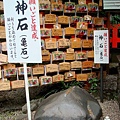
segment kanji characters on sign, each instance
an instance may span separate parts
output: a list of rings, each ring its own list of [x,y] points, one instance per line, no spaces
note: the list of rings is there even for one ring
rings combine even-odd
[[[94,33],[94,62],[97,63],[109,63],[109,45],[108,34],[108,30],[95,30]]]
[[[8,59],[9,64],[10,63],[41,63],[42,61],[41,47],[40,30],[39,10],[39,5],[38,0],[3,0],[4,2],[4,11],[5,19],[6,35]],[[9,5],[11,7],[8,7],[8,3]]]
[[[32,22],[31,26],[32,32],[32,39],[37,40],[38,40],[38,36],[37,32],[38,32],[36,28],[37,27],[36,24],[36,9],[34,4],[32,4],[31,6],[30,4],[31,17]]]
[[[19,19],[18,20],[18,25],[17,30],[24,31],[24,30],[28,30],[27,18],[25,17],[24,16],[25,11],[27,10],[28,6],[24,1],[25,0],[22,0],[22,1],[21,5],[19,1],[17,1],[17,5],[15,7],[18,14],[19,15],[21,10],[23,17]],[[27,47],[27,34],[23,33],[24,34],[20,36],[21,40],[21,54],[20,54],[23,59],[25,59],[29,58]]]

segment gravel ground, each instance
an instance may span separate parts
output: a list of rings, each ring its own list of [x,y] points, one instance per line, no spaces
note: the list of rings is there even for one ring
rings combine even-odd
[[[118,104],[118,102],[113,100],[109,101],[105,100],[103,103],[99,102],[102,108],[103,114],[103,118],[105,118],[105,116],[109,116],[110,120],[120,120],[120,110]],[[99,100],[98,99],[98,101],[99,101]]]
[[[106,117],[104,116],[109,116],[110,118],[110,120],[120,120],[120,110],[118,104],[118,102],[113,100],[110,101],[104,100],[104,102],[102,103],[98,100],[102,108],[103,112],[103,116],[101,120],[102,120]],[[19,117],[22,113],[22,111],[21,110],[18,110],[14,111],[10,111],[12,112],[8,111],[0,113],[0,120],[28,120],[26,119],[17,119],[19,118],[18,115]],[[32,115],[33,119],[34,117],[34,113],[36,112],[33,112]]]

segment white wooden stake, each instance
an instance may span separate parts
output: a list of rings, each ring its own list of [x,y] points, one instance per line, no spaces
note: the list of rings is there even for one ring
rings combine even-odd
[[[30,103],[29,90],[28,82],[27,69],[27,63],[23,63],[24,68],[24,72],[25,86],[26,94],[27,108],[28,116],[28,120],[31,120],[31,114]]]

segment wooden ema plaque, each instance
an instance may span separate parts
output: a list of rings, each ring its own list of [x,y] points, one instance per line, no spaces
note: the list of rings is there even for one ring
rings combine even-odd
[[[4,14],[0,14],[0,26],[5,26],[5,23]]]
[[[4,76],[7,77],[13,76],[17,75],[17,72],[15,64],[6,64],[8,65],[3,65],[4,72]]]
[[[69,39],[58,39],[58,44],[59,48],[66,48],[70,46],[70,42]]]
[[[85,52],[77,52],[76,55],[76,60],[87,59],[87,53]]]
[[[69,71],[70,69],[70,63],[68,62],[61,62],[63,63],[59,63],[59,71]]]
[[[93,51],[88,51],[88,55],[87,53],[88,58],[94,58],[94,51],[92,50]]]
[[[99,11],[98,10],[98,4],[96,3],[88,3],[88,11],[93,12]]]
[[[53,28],[57,29],[61,28],[61,24],[55,24],[54,23]]]
[[[75,56],[74,49],[70,48],[68,48],[66,53],[65,54],[65,60],[75,60]]]
[[[66,82],[70,81],[75,80],[76,76],[75,78],[75,71],[71,71],[69,72],[65,72],[64,77],[65,75],[65,82]]]
[[[51,9],[53,11],[63,11],[63,4],[60,2],[54,2],[50,5],[52,6]]]
[[[93,37],[94,33],[94,29],[88,29],[87,32],[88,37]]]
[[[70,43],[71,48],[81,48],[81,39],[79,38],[71,38],[70,41],[71,45]]]
[[[77,29],[83,30],[87,30],[88,28],[88,23],[84,22],[77,22]]]
[[[60,74],[56,75],[54,75],[53,78],[53,82],[65,81],[64,80],[64,75]]]
[[[0,91],[9,90],[10,90],[10,81],[4,81],[0,80]]]
[[[5,27],[4,26],[0,26],[0,32],[4,32],[5,34]]]
[[[56,29],[58,28],[53,28],[52,31],[52,36],[62,36],[63,34],[63,30],[60,28]]]
[[[103,18],[99,18],[95,17],[94,20],[94,24],[99,26],[103,25],[104,18],[103,20]]]
[[[87,20],[85,21],[89,24],[87,25],[91,25],[92,27],[94,20],[93,16],[92,18],[91,16],[91,20]]]
[[[75,60],[75,53],[65,53],[65,60]]]
[[[43,0],[45,1],[41,0],[39,2],[39,9],[42,10],[50,10],[50,1],[48,0]]]
[[[41,76],[39,79],[40,85],[52,84],[52,77],[50,76]]]
[[[76,24],[78,22],[83,21],[83,18],[78,16],[71,16],[70,19],[70,23],[72,24]]]
[[[4,70],[9,69],[15,69],[16,68],[15,64],[5,64],[7,65],[3,65],[3,68]]]
[[[34,66],[33,69],[33,75],[44,74],[44,65],[36,65],[38,66]]]
[[[24,75],[24,68],[22,67],[18,67],[18,71],[19,75]],[[32,70],[32,68],[31,67],[27,67],[27,74],[30,75]]]
[[[6,42],[2,42],[1,45],[2,43],[2,51],[7,51],[7,47]]]
[[[46,65],[46,72],[49,73],[57,72],[58,70],[58,65],[56,64],[50,64]]]
[[[93,61],[86,61],[82,62],[82,69],[92,68],[93,66]]]
[[[38,0],[39,3],[43,1],[43,0]],[[44,0],[45,2],[50,1],[48,0]]]
[[[47,38],[49,39],[45,39],[46,50],[47,49],[56,49],[57,47],[57,45],[56,38]]]
[[[80,4],[76,5],[76,12],[87,12],[88,8],[87,4]]]
[[[77,29],[76,31],[76,35],[81,36],[86,36],[87,34],[87,30],[85,30]]]
[[[24,80],[14,80],[16,81],[12,81],[12,89],[22,88],[26,86],[25,85]]]
[[[58,23],[61,24],[69,24],[69,17],[67,16],[58,16]]]
[[[42,50],[42,61],[46,62],[44,61],[50,61],[50,54],[48,50]]]
[[[45,24],[55,24],[56,22],[56,15],[54,14],[45,14]]]
[[[43,15],[41,14],[39,14],[39,17],[40,21],[39,19],[40,25],[43,25]]]
[[[86,4],[86,0],[78,0],[78,4]]]
[[[16,76],[17,75],[17,71],[16,68],[12,68],[4,70],[4,75],[5,77]]]
[[[77,74],[76,76],[76,80],[79,81],[87,81],[88,77],[88,74]]]
[[[29,77],[28,79],[28,83],[29,87],[39,86],[39,81],[37,77]]]
[[[0,1],[0,10],[4,10],[3,1]]]
[[[41,28],[40,31],[41,37],[50,37],[51,33],[51,29],[45,28]]]
[[[103,5],[102,0],[99,0],[99,7],[102,7]]]
[[[8,63],[8,59],[7,55],[4,54],[0,54],[0,62],[6,63],[7,61]]]
[[[88,75],[88,80],[95,78],[96,78],[96,73],[94,72],[90,72],[92,73],[87,73]]]
[[[62,51],[55,51],[53,52],[52,53],[52,57],[53,61],[55,61],[58,60],[56,61],[60,60],[64,60],[64,52]]]
[[[67,51],[67,53],[74,53],[74,49],[70,48],[68,48]]]
[[[85,15],[84,18],[85,21],[87,21],[90,20],[88,21],[92,20],[92,17],[90,15]]]
[[[62,0],[57,0],[58,3],[62,3]],[[50,3],[56,2],[56,0],[49,0],[52,2]]]
[[[4,26],[0,26],[0,38],[6,38],[5,27]]]
[[[75,11],[75,3],[73,2],[65,2],[64,7],[64,12],[67,13],[74,13]]]
[[[75,33],[75,28],[71,27],[67,27],[66,29],[65,27],[65,35],[74,35]]]
[[[77,69],[82,68],[82,62],[80,61],[74,61],[72,62],[71,63],[71,69]]]
[[[82,47],[85,48],[92,48],[93,46],[93,41],[91,40],[83,40],[82,43]]]

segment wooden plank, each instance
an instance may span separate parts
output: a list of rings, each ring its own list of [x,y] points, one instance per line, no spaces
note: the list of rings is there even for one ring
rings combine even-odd
[[[10,90],[10,81],[4,81],[0,80],[0,91]]]
[[[8,60],[7,55],[3,54],[0,54],[0,62],[5,62],[5,64]]]
[[[11,82],[12,84],[12,89],[23,88],[24,86],[24,80],[16,80]]]

